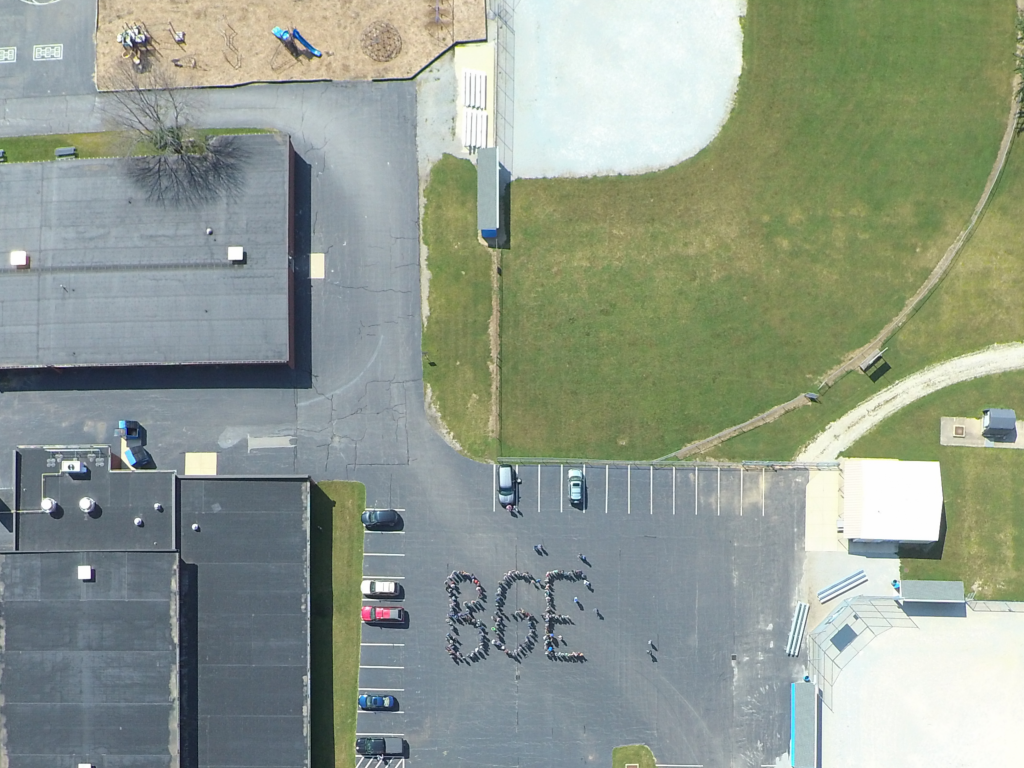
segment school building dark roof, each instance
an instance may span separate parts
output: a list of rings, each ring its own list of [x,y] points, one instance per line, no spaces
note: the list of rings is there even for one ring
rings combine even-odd
[[[131,178],[125,158],[67,160],[0,165],[0,320],[0,368],[235,363],[289,363],[292,359],[292,152],[289,138],[278,133],[229,137],[237,152],[229,182],[204,199],[173,203],[156,201]],[[18,268],[10,263],[14,252],[24,252],[27,264]]]

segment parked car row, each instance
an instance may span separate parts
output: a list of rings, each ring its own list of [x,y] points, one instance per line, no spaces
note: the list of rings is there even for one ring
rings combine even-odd
[[[517,477],[514,467],[508,464],[503,464],[498,466],[497,481],[497,496],[499,504],[507,510],[518,506],[518,489],[521,479]],[[585,497],[586,493],[585,476],[582,469],[574,467],[569,469],[566,473],[568,496],[571,505],[579,507],[585,506]]]
[[[363,756],[380,757],[403,756],[405,752],[405,740],[397,737],[369,736],[357,738],[355,744],[356,753]],[[370,604],[361,607],[361,620],[367,624],[394,625],[406,623],[406,611],[400,606]],[[367,509],[360,518],[367,531],[399,530],[404,524],[398,511],[391,509]],[[363,579],[360,586],[362,597],[375,600],[384,599],[400,599],[404,596],[402,588],[397,581]],[[397,699],[391,695],[375,693],[365,693],[358,696],[358,706],[362,711],[373,712],[397,711],[399,706]]]

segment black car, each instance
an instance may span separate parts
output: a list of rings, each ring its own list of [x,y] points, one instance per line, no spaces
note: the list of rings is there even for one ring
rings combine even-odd
[[[357,754],[371,756],[400,755],[404,754],[404,740],[399,738],[383,737],[363,737],[356,739],[355,745]]]
[[[368,509],[362,514],[361,519],[364,526],[368,529],[391,529],[400,526],[401,519],[397,512],[392,509]]]

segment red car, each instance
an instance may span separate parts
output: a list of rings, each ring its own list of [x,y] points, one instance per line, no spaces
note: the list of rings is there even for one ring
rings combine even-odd
[[[405,617],[403,608],[392,606],[379,606],[367,605],[362,607],[362,611],[361,616],[363,621],[368,623],[383,622],[399,623],[404,621]]]

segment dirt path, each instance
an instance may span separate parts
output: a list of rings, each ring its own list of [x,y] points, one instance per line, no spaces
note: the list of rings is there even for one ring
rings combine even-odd
[[[796,460],[809,462],[834,460],[875,426],[907,405],[932,393],[951,385],[994,374],[1024,369],[1024,342],[997,345],[930,366],[891,385],[860,404],[822,431],[798,456]]]
[[[680,459],[690,455],[703,453],[733,437],[775,420],[787,412],[812,403],[805,394],[801,394],[789,402],[778,405],[767,411],[745,422],[727,429],[708,438],[689,444],[673,454],[663,457],[659,461],[675,457]]]
[[[897,332],[921,305],[947,273],[972,233],[988,203],[995,185],[1000,177],[1016,134],[1017,116],[1020,105],[1016,97],[1021,84],[1019,76],[1014,76],[1009,117],[995,162],[979,200],[967,224],[947,250],[943,257],[922,285],[906,303],[903,309],[868,343],[847,355],[842,363],[827,373],[822,381],[822,387],[830,387],[844,374],[853,370],[867,357],[880,350],[884,342]]]
[[[986,207],[996,184],[1002,173],[1016,134],[1017,116],[1021,106],[1017,96],[1022,84],[1020,76],[1015,74],[1012,86],[1009,116],[996,159],[980,198],[968,222],[922,285],[906,303],[903,309],[868,343],[846,355],[841,363],[826,374],[822,380],[820,388],[827,389],[847,373],[857,368],[864,359],[880,350],[884,342],[893,336],[923,303],[946,275],[969,238]],[[678,451],[663,458],[683,457],[707,451],[731,438],[755,428],[774,421],[795,408],[810,403],[803,394],[788,402],[781,404],[743,423],[729,428],[709,437],[685,446]],[[1024,12],[1024,0],[1019,0],[1018,9]]]

